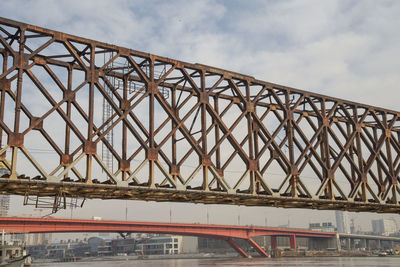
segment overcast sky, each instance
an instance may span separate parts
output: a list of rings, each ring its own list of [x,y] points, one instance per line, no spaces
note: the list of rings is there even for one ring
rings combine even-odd
[[[367,104],[399,110],[400,58],[400,1],[306,1],[158,1],[144,0],[88,1],[2,0],[0,4],[0,16],[60,31],[175,59],[214,66],[250,75],[259,79]],[[150,220],[169,221],[172,208],[172,221],[189,222],[206,222],[207,209],[203,205],[113,201],[92,200],[82,209],[73,211],[73,217],[101,216],[110,219],[125,219],[125,207],[128,206],[128,220]],[[208,207],[211,223],[237,223],[240,214],[240,224],[254,224],[265,225],[265,217],[269,225],[287,224],[290,220],[290,226],[305,227],[309,222],[334,220],[334,211],[318,211],[216,206]],[[381,218],[382,214],[350,214],[364,230],[370,230],[370,218]],[[21,198],[13,197],[11,215],[32,213],[32,208],[23,207]],[[70,216],[70,211],[62,212],[58,216]],[[398,219],[399,215],[386,215],[392,217]]]

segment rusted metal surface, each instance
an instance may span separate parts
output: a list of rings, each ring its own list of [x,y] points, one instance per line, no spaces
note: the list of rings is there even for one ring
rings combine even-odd
[[[0,179],[0,192],[21,195],[58,196],[112,199],[130,199],[306,208],[323,209],[341,209],[353,211],[399,212],[400,126],[399,112],[343,100],[266,82],[244,75],[199,64],[192,64],[103,43],[1,18],[0,23],[0,144],[0,159],[11,173]],[[102,144],[108,149],[118,170],[110,171],[101,159]],[[101,103],[106,100],[114,110],[112,115],[105,123],[101,119]],[[113,129],[114,145],[110,144],[105,137]]]

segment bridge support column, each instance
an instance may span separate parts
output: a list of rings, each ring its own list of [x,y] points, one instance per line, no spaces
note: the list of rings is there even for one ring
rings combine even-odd
[[[290,248],[296,250],[297,245],[295,244],[297,243],[296,240],[296,235],[291,235],[289,238],[290,244]]]
[[[338,251],[341,251],[342,247],[341,246],[341,242],[340,237],[338,233],[337,232],[335,237],[336,245]]]
[[[360,242],[360,248],[368,249],[367,248],[367,239],[361,239]]]
[[[248,238],[247,241],[260,255],[260,256],[265,257],[269,257],[268,253],[255,242],[252,238]]]
[[[250,256],[241,248],[236,244],[232,238],[229,238],[225,239],[232,248],[239,253],[242,257],[249,258]]]
[[[277,249],[278,247],[277,237],[275,236],[270,236],[270,242],[272,251],[273,250]]]
[[[355,250],[355,240],[356,239],[352,238],[350,240],[350,250]]]
[[[345,241],[346,243],[346,250],[350,251],[351,249],[351,242],[349,236],[348,239],[347,237]]]
[[[382,243],[380,239],[377,239],[376,242],[376,248],[378,249],[382,249]]]

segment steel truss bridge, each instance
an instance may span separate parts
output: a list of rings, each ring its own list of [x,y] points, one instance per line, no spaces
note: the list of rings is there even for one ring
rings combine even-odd
[[[34,197],[53,197],[55,208],[65,206],[65,198],[135,199],[142,200],[323,209],[339,209],[353,211],[399,212],[400,134],[400,112],[352,102],[258,80],[253,77],[199,64],[192,64],[91,40],[6,19],[0,18],[0,161],[8,171],[0,179],[0,193],[24,195],[27,203]],[[106,103],[112,110],[104,120],[101,103]],[[117,167],[112,168],[105,158]],[[113,142],[108,137],[112,132]]]

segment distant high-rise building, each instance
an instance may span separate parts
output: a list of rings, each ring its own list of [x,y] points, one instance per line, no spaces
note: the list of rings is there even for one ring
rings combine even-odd
[[[4,195],[0,194],[0,216],[2,217],[7,216],[9,208],[10,196],[8,195]],[[0,177],[5,174],[10,172],[6,169],[3,165],[0,161]]]
[[[383,235],[388,236],[393,233],[397,232],[397,227],[395,221],[390,219],[380,219],[376,220],[372,220],[372,225],[373,233],[379,235]]]
[[[21,233],[15,235],[15,239],[19,239],[20,240],[26,245],[35,245],[48,244],[52,242],[52,233],[27,233]]]
[[[349,219],[348,212],[341,211],[337,210],[338,211],[335,211],[336,220],[337,232],[344,233],[351,233],[350,228],[350,224]]]

